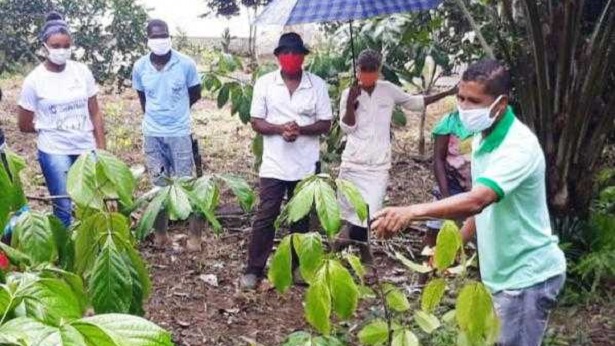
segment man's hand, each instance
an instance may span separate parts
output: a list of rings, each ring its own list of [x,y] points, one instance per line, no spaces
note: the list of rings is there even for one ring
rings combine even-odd
[[[289,122],[282,125],[283,129],[282,135],[285,141],[290,142],[294,142],[297,138],[299,135],[299,127],[296,122],[292,121],[294,122]]]
[[[378,237],[383,238],[388,238],[394,235],[398,232],[405,226],[411,222],[414,217],[414,213],[411,205],[406,207],[391,207],[385,208],[378,212],[374,216],[374,220],[371,225],[372,228]]]
[[[357,100],[359,96],[361,93],[361,89],[359,85],[355,83],[350,87],[347,100],[347,109],[351,109],[354,110],[358,104]]]

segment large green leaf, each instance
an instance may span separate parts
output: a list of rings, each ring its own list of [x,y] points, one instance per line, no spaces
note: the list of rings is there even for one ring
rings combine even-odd
[[[279,245],[272,259],[268,273],[269,281],[273,283],[277,290],[282,293],[286,291],[292,285],[292,265],[291,244],[292,234],[284,238]]]
[[[359,295],[359,291],[357,286],[348,270],[344,267],[336,260],[327,260],[329,288],[331,294],[333,309],[340,318],[345,319],[351,318],[357,307]]]
[[[424,332],[430,334],[441,326],[441,324],[437,317],[433,315],[420,310],[414,312],[414,317],[415,321]]]
[[[410,309],[410,304],[405,294],[400,290],[394,286],[390,284],[385,284],[383,288],[386,296],[386,302],[388,307],[393,310],[399,312],[404,312]]]
[[[0,241],[0,249],[8,258],[11,264],[22,267],[26,267],[31,265],[33,261],[28,255],[7,245]]]
[[[87,341],[89,346],[103,346],[107,345],[128,346],[170,346],[174,345],[170,334],[153,323],[139,317],[119,314],[106,314],[85,318],[70,324],[82,334]],[[96,342],[99,340],[111,340],[112,343],[104,342]]]
[[[44,215],[37,212],[31,211],[25,213],[20,216],[14,230],[14,234],[12,238],[12,247],[26,254],[36,263],[55,262],[58,258],[58,250],[55,238],[48,218]]]
[[[327,280],[326,266],[322,266],[320,270],[316,274],[305,295],[305,316],[307,321],[319,332],[325,335],[329,335],[331,328],[330,315],[331,317],[331,305],[332,301],[331,294]]]
[[[132,297],[132,282],[130,270],[127,266],[121,254],[114,243],[111,236],[108,236],[94,264],[88,285],[88,289],[91,297],[92,305],[97,313],[101,313],[118,312],[127,313],[130,309]]]
[[[59,329],[29,317],[17,317],[0,326],[0,334],[4,337],[20,340],[22,340],[25,345],[50,346],[61,345],[58,333]]]
[[[189,192],[183,186],[179,181],[174,181],[170,188],[168,196],[168,204],[169,216],[171,220],[185,220],[191,215],[192,209],[188,194]]]
[[[373,321],[361,329],[358,335],[359,340],[362,345],[381,345],[385,344],[388,340],[389,332],[387,323],[383,320],[380,319]]]
[[[123,253],[122,255],[128,269],[129,269],[132,283],[132,291],[131,304],[129,312],[134,315],[144,315],[143,304],[144,300],[149,296],[151,288],[151,282],[144,263],[134,248]]]
[[[211,211],[215,211],[218,206],[219,201],[220,193],[219,187],[215,180],[210,176],[203,176],[198,179],[194,182],[192,194],[194,198],[194,202],[199,208],[206,209]]]
[[[337,179],[336,184],[338,189],[343,195],[346,199],[353,207],[360,221],[365,221],[368,216],[367,205],[365,201],[360,192],[354,184],[346,180],[341,179]]]
[[[0,317],[1,319],[1,316],[5,316],[8,310],[12,310],[13,307],[14,297],[12,293],[7,286],[3,285],[0,285]],[[2,321],[0,320],[0,324]]]
[[[320,179],[316,181],[316,188],[314,193],[314,197],[317,213],[321,224],[330,238],[334,237],[338,233],[341,226],[341,211],[333,189],[328,183]]]
[[[142,240],[150,234],[154,225],[156,217],[165,206],[166,201],[169,195],[170,187],[164,187],[158,191],[156,195],[148,205],[145,210],[138,223],[135,231],[137,239]]]
[[[214,213],[214,210],[207,208],[207,204],[199,201],[199,198],[195,196],[197,192],[191,191],[188,195],[189,198],[194,207],[196,207],[196,211],[200,213],[205,220],[211,225],[215,233],[218,234],[222,231],[222,226]]]
[[[324,257],[321,235],[315,232],[311,233],[303,234],[293,234],[292,243],[299,260],[300,269],[302,276],[307,282],[311,282],[312,278],[321,265]]]
[[[446,287],[446,283],[444,279],[439,278],[433,280],[429,282],[423,291],[421,298],[421,309],[428,313],[432,313],[439,304],[443,297],[445,292]]]
[[[434,259],[436,267],[439,271],[444,271],[453,264],[458,252],[462,246],[462,239],[457,225],[452,221],[446,221],[442,227],[438,234]]]
[[[366,271],[359,258],[359,257],[356,256],[352,254],[348,253],[344,257],[348,262],[355,273],[363,283],[363,278],[366,274]]]
[[[0,191],[3,191],[0,194],[0,230],[4,229],[5,226],[9,219],[10,215],[20,209],[26,202],[25,196],[21,184],[19,177],[20,172],[26,165],[24,159],[9,151],[5,151],[5,155],[8,167],[0,163]]]
[[[403,329],[397,332],[396,332],[393,338],[392,342],[392,346],[419,346],[419,341],[415,334],[409,330],[405,329]]]
[[[25,315],[52,325],[58,325],[63,321],[68,321],[80,318],[84,312],[81,299],[76,296],[71,286],[63,280],[55,278],[39,277],[32,274],[24,274],[15,280],[19,285],[14,294],[17,298],[23,300]]]
[[[75,249],[75,269],[78,274],[85,274],[93,265],[101,245],[102,240],[104,240],[104,233],[105,215],[101,213],[96,213],[81,221],[77,228],[74,229]]]
[[[245,212],[249,212],[253,209],[256,199],[255,193],[247,182],[243,179],[239,177],[231,175],[220,175],[219,177],[228,185],[233,192],[237,198],[242,208]]]
[[[71,235],[71,231],[65,227],[63,223],[55,215],[49,215],[48,217],[51,230],[53,234],[58,251],[58,265],[62,268],[68,270],[73,270],[75,255],[75,247]]]
[[[70,288],[79,305],[80,311],[85,311],[87,307],[88,301],[82,278],[76,274],[50,266],[46,267],[42,271],[41,277],[45,277],[56,278],[60,279],[66,283]]]
[[[96,152],[97,163],[101,168],[108,180],[112,183],[114,188],[118,195],[120,200],[124,205],[128,205],[132,204],[133,194],[136,182],[134,177],[129,167],[116,157],[105,151],[100,150]]]
[[[93,209],[103,209],[104,205],[103,196],[98,190],[96,178],[96,161],[92,154],[88,153],[80,156],[77,160],[71,167],[68,173],[67,180],[67,190],[72,199],[76,204]]]
[[[493,335],[497,335],[499,326],[492,299],[490,294],[482,283],[474,282],[465,285],[459,294],[456,304],[456,317],[459,328],[465,335],[472,344],[484,343],[486,340],[491,339]]]
[[[297,186],[295,190],[293,198],[291,199],[286,207],[289,222],[292,223],[299,221],[308,215],[311,209],[314,202],[314,197],[316,186],[315,180],[310,180],[305,183]]]

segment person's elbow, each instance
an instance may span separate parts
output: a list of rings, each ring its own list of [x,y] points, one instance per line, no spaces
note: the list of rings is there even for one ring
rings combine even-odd
[[[467,205],[467,210],[469,214],[474,215],[480,214],[483,210],[489,206],[497,201],[497,194],[489,188],[484,187],[480,186],[482,187],[475,188],[471,191],[467,193],[467,200],[465,204]]]

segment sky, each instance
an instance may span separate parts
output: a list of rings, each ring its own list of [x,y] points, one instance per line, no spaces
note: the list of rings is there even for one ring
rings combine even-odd
[[[247,12],[243,11],[241,15],[228,20],[223,17],[201,18],[197,17],[207,11],[207,8],[204,0],[138,0],[148,8],[151,8],[150,15],[153,18],[157,18],[165,20],[169,25],[173,35],[179,27],[186,32],[188,36],[207,37],[219,37],[225,28],[230,27],[231,35],[239,37],[248,37],[249,33],[249,21]]]

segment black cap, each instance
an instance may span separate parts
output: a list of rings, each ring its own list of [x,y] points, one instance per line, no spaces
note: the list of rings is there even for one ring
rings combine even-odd
[[[276,47],[273,54],[277,56],[282,49],[290,49],[302,52],[304,54],[309,54],[310,51],[306,48],[302,39],[301,36],[293,32],[289,32],[291,33],[286,33],[281,36],[279,40],[278,47]]]

